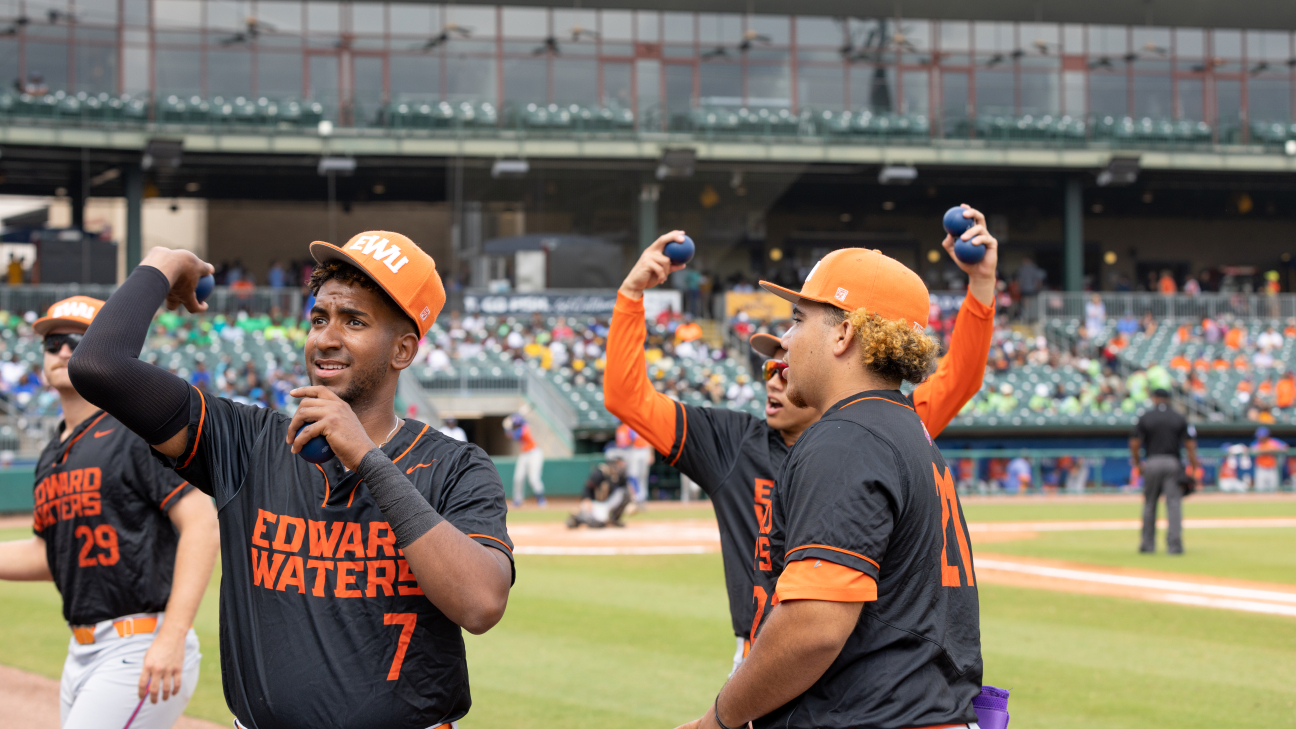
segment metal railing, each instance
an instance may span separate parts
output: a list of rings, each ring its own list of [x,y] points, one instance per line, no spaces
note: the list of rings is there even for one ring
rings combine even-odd
[[[1167,319],[1198,320],[1205,317],[1215,318],[1225,316],[1247,319],[1285,319],[1296,315],[1296,294],[1203,293],[1199,295],[1122,292],[1105,292],[1096,294],[1101,298],[1105,311],[1104,319],[1130,315],[1140,319],[1147,312],[1159,321]],[[1043,292],[1036,297],[1035,308],[1039,320],[1047,322],[1052,319],[1085,319],[1087,306],[1095,294],[1091,292]]]
[[[300,317],[303,313],[303,292],[295,287],[253,287],[244,289],[219,285],[207,299],[209,314],[236,315],[240,310],[255,315],[277,311],[286,316]],[[43,315],[54,302],[73,296],[81,295],[105,300],[118,288],[114,285],[93,284],[27,284],[0,287],[0,310],[21,314],[30,311]]]

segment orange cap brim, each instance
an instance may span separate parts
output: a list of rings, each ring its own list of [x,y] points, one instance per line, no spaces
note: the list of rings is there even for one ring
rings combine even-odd
[[[332,261],[339,261],[352,265],[358,269],[383,289],[401,311],[407,314],[416,324],[416,331],[421,331],[417,325],[417,320],[411,312],[407,311],[394,292],[389,289],[382,281],[372,276],[360,261],[335,245],[321,241],[315,241],[310,244],[310,252],[315,261],[322,264]]]
[[[49,331],[62,326],[73,326],[78,327],[84,330],[88,329],[89,324],[80,319],[47,316],[37,319],[32,325],[33,331],[38,335],[44,337]]]
[[[833,306],[837,308],[846,309],[840,302],[832,299],[820,298],[805,295],[777,285],[767,281],[762,280],[758,284],[767,291],[787,300],[795,304],[801,300],[806,300]]]
[[[779,351],[783,349],[780,339],[770,334],[764,333],[757,333],[750,336],[749,343],[752,349],[763,356],[769,358],[774,358]]]

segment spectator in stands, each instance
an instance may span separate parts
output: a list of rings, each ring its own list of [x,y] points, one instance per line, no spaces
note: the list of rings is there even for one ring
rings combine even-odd
[[[1240,350],[1247,344],[1247,338],[1245,330],[1235,323],[1227,332],[1224,336],[1224,343],[1226,347],[1232,350]]]
[[[1121,335],[1128,337],[1138,332],[1140,328],[1139,322],[1132,314],[1126,313],[1117,321],[1117,332]]]
[[[440,430],[440,432],[455,440],[462,442],[467,442],[467,438],[466,433],[462,427],[458,425],[457,420],[451,416],[444,419],[443,426]]]
[[[503,425],[509,437],[518,444],[519,450],[513,476],[513,503],[515,507],[521,506],[525,493],[525,484],[529,483],[537,499],[537,505],[543,507],[547,505],[542,478],[544,454],[532,437],[530,427],[521,412],[505,417]]]
[[[1021,297],[1030,300],[1024,303],[1028,306],[1034,301],[1034,297],[1042,290],[1047,277],[1047,272],[1028,257],[1023,259],[1016,275]]]
[[[628,492],[624,460],[619,456],[613,455],[593,469],[583,489],[578,511],[572,513],[567,520],[567,528],[574,529],[584,524],[591,528],[603,528],[607,526],[624,527],[625,525],[621,518],[631,500]]]
[[[1177,285],[1171,271],[1167,270],[1163,270],[1157,284],[1157,288],[1160,293],[1164,295],[1174,295],[1177,291]]]
[[[1085,338],[1092,340],[1100,336],[1106,324],[1106,310],[1100,294],[1095,293],[1085,307]]]
[[[1168,554],[1183,554],[1181,500],[1184,494],[1181,478],[1185,473],[1180,454],[1181,448],[1186,449],[1191,469],[1195,472],[1199,466],[1196,451],[1196,430],[1185,418],[1170,407],[1170,393],[1162,388],[1153,391],[1153,407],[1139,418],[1129,441],[1132,468],[1143,475],[1144,502],[1142,535],[1139,549],[1140,553],[1155,553],[1155,544],[1157,503],[1163,493],[1165,497],[1169,524],[1166,543]],[[1141,456],[1140,449],[1146,450],[1146,461]]]
[[[1274,326],[1270,325],[1259,336],[1256,343],[1260,350],[1266,352],[1271,353],[1281,349],[1283,345],[1283,336],[1278,332]]]
[[[1291,408],[1296,402],[1296,372],[1288,370],[1279,378],[1275,386],[1275,404],[1278,408],[1285,409]]]
[[[1278,458],[1286,452],[1288,448],[1287,444],[1271,436],[1269,428],[1262,426],[1255,431],[1255,441],[1251,444],[1250,451],[1254,457],[1255,469],[1255,479],[1254,483],[1256,492],[1267,492],[1276,491],[1280,482],[1278,463]]]
[[[207,371],[205,361],[199,360],[195,362],[194,370],[190,378],[190,382],[194,387],[207,392],[210,392],[212,388],[212,381],[210,373]]]
[[[10,285],[20,285],[24,283],[24,270],[21,262],[14,254],[10,254],[7,272],[7,280]]]
[[[1194,297],[1199,296],[1202,290],[1201,286],[1197,279],[1190,277],[1185,283],[1183,291],[1186,294]]]

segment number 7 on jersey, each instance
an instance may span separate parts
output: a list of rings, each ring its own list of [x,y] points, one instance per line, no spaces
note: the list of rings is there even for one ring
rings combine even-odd
[[[394,681],[398,679],[403,662],[416,625],[417,613],[388,613],[383,616],[385,625],[401,625],[401,632],[391,667],[387,677],[387,681]]]

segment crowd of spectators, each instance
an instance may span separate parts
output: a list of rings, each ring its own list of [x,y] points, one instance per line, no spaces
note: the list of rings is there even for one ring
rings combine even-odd
[[[545,317],[537,313],[527,317],[500,317],[454,312],[431,329],[422,343],[419,358],[433,373],[456,371],[459,365],[480,361],[503,360],[563,375],[574,385],[602,386],[608,320],[600,317]],[[649,323],[644,353],[654,388],[681,401],[701,399],[715,406],[743,408],[759,395],[742,360],[731,358],[722,343],[709,340],[701,324],[691,315],[665,309]]]

